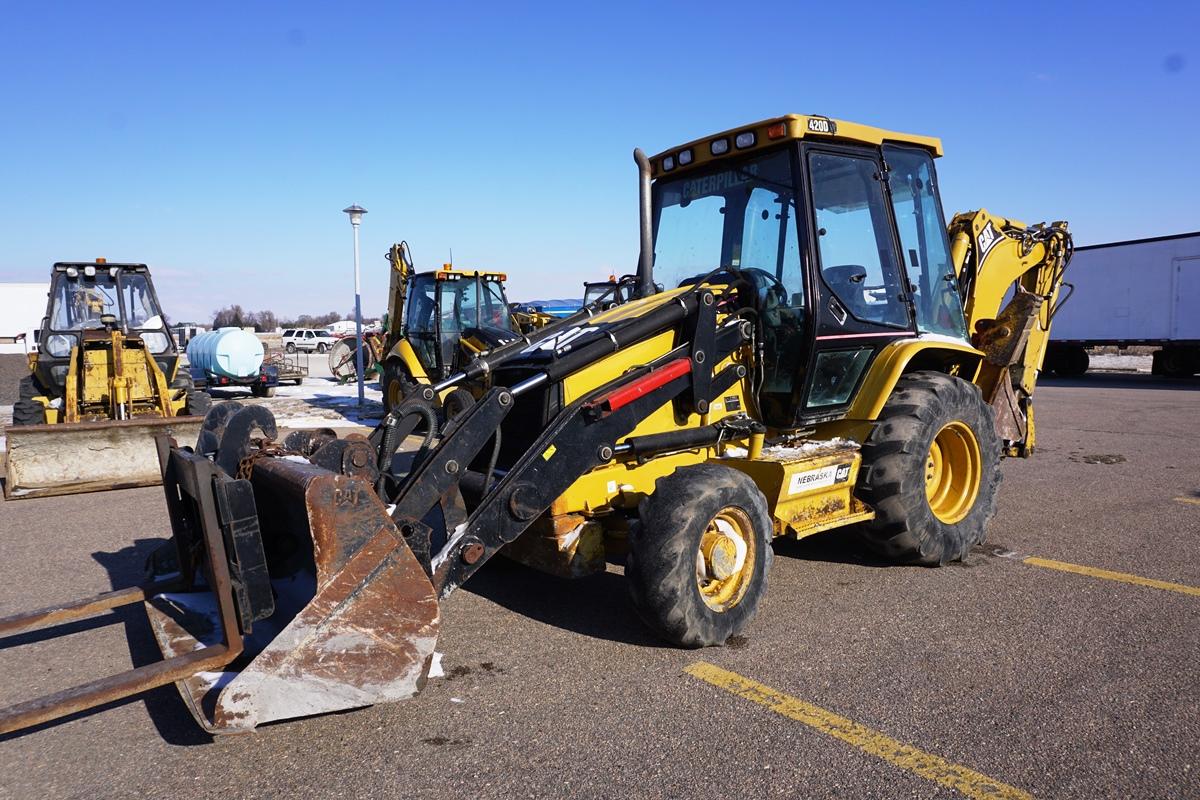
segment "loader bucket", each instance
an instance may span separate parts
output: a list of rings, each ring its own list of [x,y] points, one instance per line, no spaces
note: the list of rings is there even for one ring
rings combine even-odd
[[[161,478],[154,437],[160,433],[185,441],[195,441],[204,418],[188,416],[171,418],[151,417],[119,421],[68,423],[8,427],[4,430],[7,446],[4,493],[7,499],[14,499],[109,490],[160,484]]]
[[[243,732],[263,723],[409,698],[424,688],[441,621],[437,593],[369,482],[357,476],[334,472],[295,454],[249,457],[249,425],[264,414],[272,437],[275,423],[260,405],[235,412],[210,413],[195,453],[164,436],[157,441],[174,545],[158,555],[159,581],[150,587],[112,593],[0,621],[0,636],[81,618],[118,605],[142,601],[165,660],[1,711],[0,733],[17,730],[174,681],[199,725],[211,733]],[[203,454],[203,444],[221,438],[222,452]],[[229,438],[240,438],[241,446],[226,446]]]
[[[432,584],[368,483],[318,467],[294,457],[256,460],[250,480],[259,513],[257,520],[269,583],[270,613],[247,624],[241,658],[222,670],[200,672],[177,683],[199,724],[212,733],[243,731],[270,721],[316,714],[409,698],[424,686],[439,631],[439,606]],[[170,659],[216,643],[220,637],[219,610],[212,592],[198,585],[199,591],[163,593],[145,603],[162,654]],[[184,471],[210,463],[195,455],[172,448],[165,486],[175,484],[174,470]],[[229,507],[232,528],[244,532],[256,523],[250,508]],[[242,587],[252,589],[256,577],[246,577]]]

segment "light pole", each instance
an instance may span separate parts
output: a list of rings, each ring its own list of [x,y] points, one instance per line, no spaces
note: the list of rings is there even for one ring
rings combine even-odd
[[[358,404],[361,408],[364,404],[364,375],[363,352],[364,347],[361,308],[361,298],[359,256],[359,226],[366,209],[355,204],[343,210],[349,217],[353,229],[354,265],[355,311],[357,339],[356,352],[356,368],[358,387]]]

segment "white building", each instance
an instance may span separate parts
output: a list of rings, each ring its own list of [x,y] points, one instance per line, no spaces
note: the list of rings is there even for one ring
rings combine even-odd
[[[15,337],[23,333],[26,337],[24,342],[0,343],[0,354],[21,354],[35,349],[36,332],[45,313],[49,287],[48,281],[39,283],[0,283],[0,337]]]

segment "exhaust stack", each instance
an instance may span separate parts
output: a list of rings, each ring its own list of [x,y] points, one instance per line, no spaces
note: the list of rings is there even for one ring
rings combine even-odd
[[[640,148],[635,148],[633,155],[639,171],[640,251],[638,270],[640,296],[646,297],[656,293],[653,278],[653,255],[651,193],[651,166],[648,158]]]

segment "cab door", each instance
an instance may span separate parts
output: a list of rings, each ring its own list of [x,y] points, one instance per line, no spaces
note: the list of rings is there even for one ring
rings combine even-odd
[[[870,148],[804,144],[801,149],[802,179],[807,190],[810,279],[813,289],[814,338],[799,422],[809,424],[842,416],[877,353],[890,342],[915,334],[911,308],[901,270],[894,221],[886,193],[884,164],[878,151]]]

